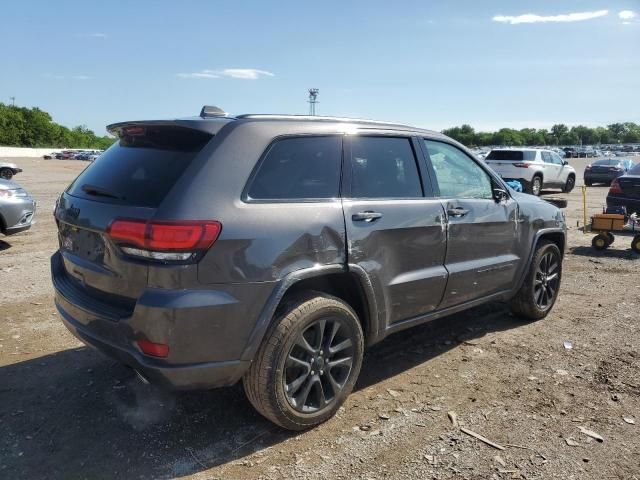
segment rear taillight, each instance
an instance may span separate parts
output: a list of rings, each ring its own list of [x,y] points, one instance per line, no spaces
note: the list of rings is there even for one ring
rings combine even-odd
[[[618,179],[614,179],[610,185],[609,194],[619,194],[623,193],[623,192],[620,186],[619,181]]]
[[[529,166],[529,164],[527,163],[513,163],[513,166],[520,168],[528,168]]]
[[[221,222],[214,221],[149,221],[134,219],[116,219],[109,226],[106,233],[112,240],[125,254],[136,257],[168,262],[192,261],[198,258],[200,254],[209,249],[217,239],[222,229]]]

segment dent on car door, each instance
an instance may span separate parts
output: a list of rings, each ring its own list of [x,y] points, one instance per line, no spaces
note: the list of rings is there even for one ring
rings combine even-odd
[[[440,201],[430,196],[429,183],[424,184],[421,180],[417,142],[408,137],[370,136],[355,135],[345,140],[345,175],[343,193],[343,205],[347,230],[348,264],[356,264],[367,272],[375,291],[381,328],[434,310],[441,301],[447,278],[444,262],[446,248],[443,210]]]
[[[425,139],[424,144],[429,164],[433,171],[436,187],[447,216],[447,248],[445,264],[449,277],[440,308],[446,308],[512,288],[519,262],[518,249],[518,205],[508,194],[501,200],[495,199],[494,188],[504,188],[487,171],[460,149],[448,143]]]

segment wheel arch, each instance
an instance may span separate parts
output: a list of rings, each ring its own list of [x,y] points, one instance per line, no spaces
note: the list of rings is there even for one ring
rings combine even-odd
[[[514,295],[519,291],[523,283],[530,265],[533,259],[537,247],[540,241],[547,240],[552,242],[558,246],[562,259],[564,256],[566,245],[566,233],[564,229],[560,228],[548,228],[546,229],[542,229],[537,231],[528,254],[527,260],[519,276],[518,281],[515,285],[515,288],[511,291]]]
[[[317,292],[331,295],[341,299],[350,305],[358,315],[365,337],[365,344],[369,345],[374,342],[378,335],[377,308],[372,286],[365,272],[358,268],[336,264],[299,270],[291,273],[281,280],[270,296],[262,311],[241,357],[242,360],[252,360],[274,319],[281,309],[286,308],[288,302],[293,299],[298,298],[306,292]]]

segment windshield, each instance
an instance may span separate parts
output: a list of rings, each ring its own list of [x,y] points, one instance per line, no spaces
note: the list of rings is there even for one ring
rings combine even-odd
[[[634,166],[630,169],[628,173],[631,175],[640,175],[640,164],[638,164]]]
[[[607,159],[603,160],[599,160],[593,163],[594,166],[600,166],[613,165],[617,165],[621,162],[619,160],[611,159]]]

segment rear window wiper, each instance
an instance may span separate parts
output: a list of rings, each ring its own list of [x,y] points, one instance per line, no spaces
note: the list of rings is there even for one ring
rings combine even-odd
[[[88,184],[84,184],[81,188],[87,194],[95,196],[99,196],[117,199],[123,199],[123,197],[117,195],[102,187],[97,186]]]

